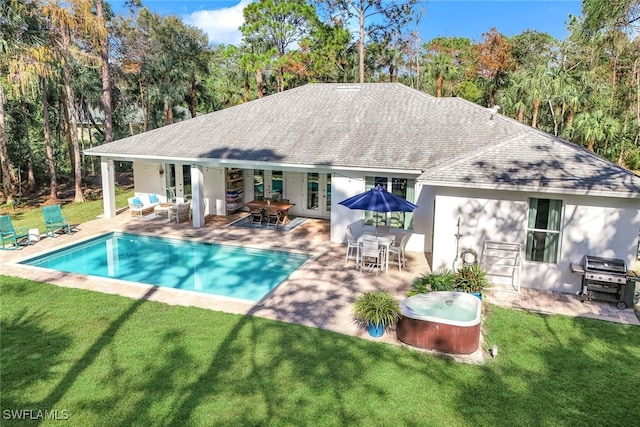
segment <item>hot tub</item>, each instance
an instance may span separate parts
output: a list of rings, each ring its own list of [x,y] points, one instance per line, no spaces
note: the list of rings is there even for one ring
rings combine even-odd
[[[436,291],[409,297],[401,303],[401,318],[398,323],[396,332],[398,339],[405,343],[415,347],[440,351],[457,354],[469,354],[474,352],[479,348],[481,320],[481,300],[477,297],[468,293]]]

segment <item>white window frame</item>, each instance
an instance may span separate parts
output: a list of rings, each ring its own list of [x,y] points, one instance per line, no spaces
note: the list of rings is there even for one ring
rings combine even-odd
[[[561,249],[562,228],[564,211],[564,201],[560,199],[545,198],[539,197],[530,197],[527,202],[527,219],[525,236],[525,260],[529,262],[536,262],[553,264],[557,264],[559,260]],[[560,203],[558,211],[559,216],[558,221],[558,230],[541,228],[529,227],[529,218],[531,214],[532,204],[532,200],[547,200],[551,202],[555,201]],[[553,234],[557,235],[557,246],[555,249],[553,260],[539,260],[533,259],[529,241],[529,232],[536,233]]]

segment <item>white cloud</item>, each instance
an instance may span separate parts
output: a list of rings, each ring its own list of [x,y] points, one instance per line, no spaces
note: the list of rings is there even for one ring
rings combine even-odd
[[[242,36],[239,27],[244,23],[243,10],[252,0],[242,0],[236,5],[228,8],[224,8],[213,10],[203,10],[194,12],[184,17],[185,23],[199,28],[207,34],[211,44],[233,44],[237,45],[241,42]]]

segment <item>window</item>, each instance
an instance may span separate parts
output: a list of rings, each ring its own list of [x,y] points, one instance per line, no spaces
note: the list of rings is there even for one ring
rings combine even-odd
[[[561,219],[562,201],[558,200],[531,198],[529,202],[529,210],[527,232],[526,260],[552,263],[556,263],[558,259]]]
[[[365,177],[365,188],[368,190],[379,185],[395,195],[400,197],[413,203],[415,196],[415,180],[403,178],[375,177]],[[400,212],[380,213],[369,211],[365,211],[364,216],[364,221],[365,225],[388,225],[394,228],[406,230],[411,230],[413,226],[413,212]]]

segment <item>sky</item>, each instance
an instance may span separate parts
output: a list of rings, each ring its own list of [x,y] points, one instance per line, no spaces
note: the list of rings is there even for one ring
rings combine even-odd
[[[501,33],[507,36],[517,35],[526,30],[535,30],[548,33],[561,41],[569,35],[566,28],[569,21],[569,15],[577,16],[581,14],[581,0],[429,0],[420,6],[424,9],[419,25],[420,38],[425,42],[437,37],[466,37],[474,41],[482,41],[482,35],[494,27]],[[242,38],[238,28],[243,22],[242,9],[253,0],[142,0],[144,6],[161,15],[176,15],[181,17],[185,23],[198,27],[208,34],[210,43],[215,44],[238,44]],[[109,0],[116,13],[124,10],[124,0]]]

